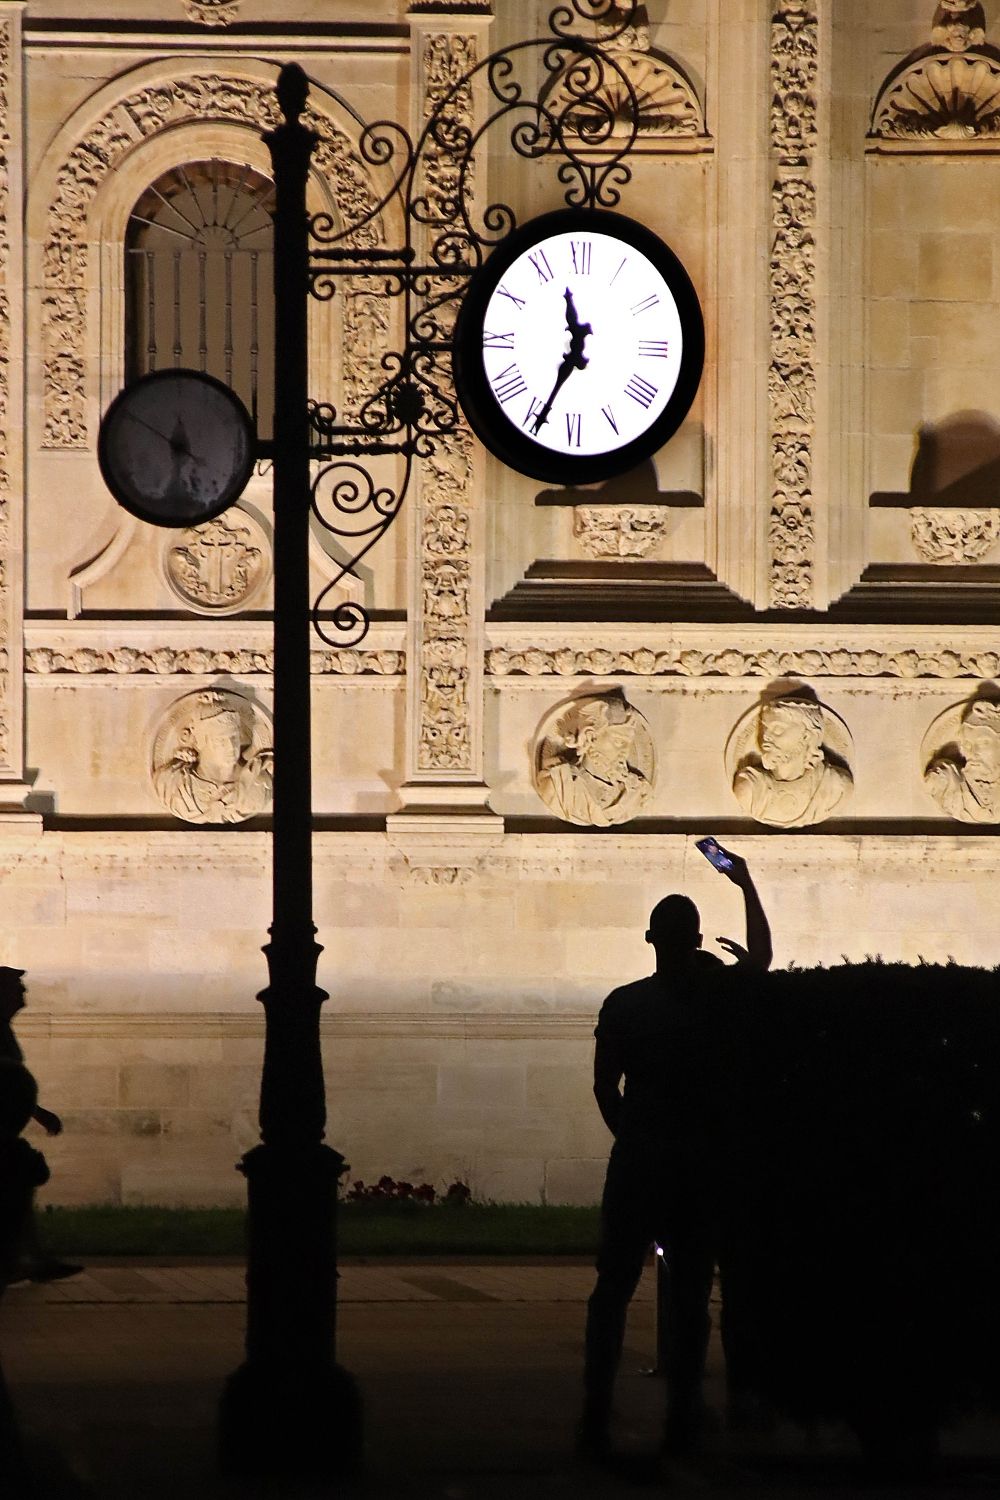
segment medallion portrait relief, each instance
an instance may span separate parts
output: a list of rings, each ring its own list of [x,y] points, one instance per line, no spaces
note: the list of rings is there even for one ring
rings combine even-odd
[[[804,694],[778,697],[765,702],[738,721],[726,748],[726,763],[734,794],[744,811],[756,821],[779,827],[807,826],[824,820],[842,805],[853,789],[853,776],[850,766],[852,743],[846,724],[813,697]]]
[[[922,752],[924,784],[939,806],[949,817],[962,821],[993,824],[1000,823],[1000,701],[990,698],[979,698],[949,708],[933,721],[924,738]]]
[[[558,818],[583,826],[611,826],[625,823],[638,816],[652,791],[655,774],[655,751],[646,718],[619,694],[584,696],[551,712],[538,727],[532,780],[540,797]]]
[[[272,798],[272,753],[270,727],[262,712],[248,699],[235,692],[213,689],[187,694],[171,705],[154,738],[151,773],[153,786],[162,804],[173,816],[198,824],[236,823],[269,810]]]

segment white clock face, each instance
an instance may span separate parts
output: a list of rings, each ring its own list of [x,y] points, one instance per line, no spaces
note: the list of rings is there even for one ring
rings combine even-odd
[[[704,326],[695,288],[674,252],[643,224],[606,210],[570,208],[549,213],[511,232],[472,276],[457,321],[454,343],[455,392],[475,433],[507,465],[532,477],[567,485],[596,483],[631,469],[663,447],[684,420],[698,389],[704,357]]]
[[[577,456],[604,454],[632,443],[659,420],[677,386],[685,338],[677,302],[664,276],[641,250],[610,234],[580,231],[552,235],[527,249],[507,268],[487,304],[482,334],[484,367],[489,386],[508,421],[553,453]]]
[[[105,479],[119,503],[144,520],[167,526],[189,526],[213,518],[236,499],[248,480],[254,460],[253,427],[238,397],[221,383],[198,372],[176,370],[146,376],[124,390],[109,409],[102,424],[98,454]]]

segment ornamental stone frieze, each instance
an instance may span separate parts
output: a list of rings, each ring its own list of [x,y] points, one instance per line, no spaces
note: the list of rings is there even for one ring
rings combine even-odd
[[[619,693],[581,697],[553,709],[541,722],[536,737],[533,761],[533,783],[540,798],[559,819],[583,826],[604,827],[627,823],[640,814],[653,789],[655,777],[655,751],[646,718]]]
[[[770,32],[772,101],[770,123],[773,176],[771,201],[772,247],[769,267],[770,355],[768,382],[772,489],[768,533],[770,563],[768,597],[774,608],[808,608],[813,604],[815,535],[812,489],[813,449],[816,415],[816,295],[815,230],[817,207],[814,160],[817,143],[818,22],[814,7],[803,0],[787,0],[773,15]]]
[[[879,678],[910,680],[967,678],[989,680],[1000,673],[1000,651],[988,647],[946,648],[927,642],[920,645],[868,646],[836,643],[817,647],[721,647],[717,649],[673,645],[666,649],[650,644],[623,650],[606,646],[532,646],[520,648],[494,647],[486,653],[486,671],[494,679],[540,679],[548,677],[756,677],[775,679],[788,677]]]
[[[998,689],[992,684],[992,695],[978,697],[950,707],[936,717],[928,729],[921,747],[921,765],[925,787],[943,812],[957,821],[994,824],[1000,823],[1000,704],[995,695]]]
[[[930,46],[919,46],[888,75],[876,97],[869,132],[870,150],[897,150],[1000,149],[1000,49],[987,42],[985,11],[979,0],[942,0],[933,16]]]
[[[163,568],[168,585],[186,607],[198,613],[224,615],[246,608],[267,584],[271,569],[271,548],[269,539],[261,523],[242,507],[234,506],[213,521],[168,536],[163,547]]]
[[[246,648],[184,647],[156,646],[140,648],[127,645],[109,647],[82,646],[64,650],[42,647],[31,648],[26,654],[26,672],[41,676],[91,676],[105,674],[117,676],[236,674],[240,676],[273,674],[273,651]],[[332,649],[311,651],[311,673],[317,676],[346,677],[364,676],[395,677],[405,674],[405,653],[395,650]]]
[[[840,810],[853,789],[852,757],[853,745],[847,724],[806,690],[767,699],[738,722],[725,748],[726,769],[736,798],[745,813],[758,822],[785,828],[811,825],[823,821]]]
[[[151,83],[125,95],[93,122],[58,168],[54,193],[49,206],[43,252],[42,322],[44,447],[86,449],[91,441],[86,415],[85,350],[89,251],[87,216],[106,180],[121,167],[134,148],[163,131],[187,124],[231,123],[259,132],[276,127],[280,117],[272,82],[216,72],[201,72]],[[356,243],[376,243],[379,237],[378,198],[364,164],[340,126],[311,102],[302,119],[321,137],[312,158],[315,171],[328,180],[340,210],[353,221],[366,221],[355,237]]]
[[[202,824],[238,823],[268,810],[271,804],[273,755],[270,724],[258,706],[239,693],[214,689],[187,694],[170,706],[156,733],[151,755],[151,777],[155,793],[168,812],[184,821]]]

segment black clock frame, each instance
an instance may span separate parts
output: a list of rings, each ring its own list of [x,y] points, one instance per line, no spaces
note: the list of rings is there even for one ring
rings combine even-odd
[[[117,502],[132,515],[149,524],[175,530],[189,528],[215,519],[240,497],[252,476],[257,457],[257,438],[253,420],[239,396],[221,380],[204,372],[182,367],[168,367],[139,377],[121,390],[106,410],[100,424],[97,447],[98,464],[105,484]],[[246,435],[246,461],[211,509],[175,520],[143,508],[130,489],[126,490],[116,472],[111,450],[119,417],[140,390],[169,379],[175,380],[179,377],[187,378],[203,386],[212,388],[223,396]]]
[[[572,486],[597,482],[625,473],[661,449],[679,428],[691,408],[701,380],[705,348],[704,324],[697,294],[688,273],[674,252],[650,228],[624,215],[600,209],[570,207],[538,216],[509,235],[470,280],[456,323],[452,355],[455,392],[466,417],[480,441],[506,465],[536,480]],[[643,253],[664,279],[677,305],[684,339],[678,380],[662,413],[640,436],[602,454],[575,455],[552,451],[514,423],[495,396],[487,375],[483,355],[483,334],[488,303],[509,267],[536,243],[564,233],[606,234]]]

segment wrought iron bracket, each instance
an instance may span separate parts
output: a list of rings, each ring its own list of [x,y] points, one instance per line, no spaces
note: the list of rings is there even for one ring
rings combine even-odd
[[[310,218],[309,293],[318,300],[331,300],[343,285],[363,278],[401,306],[399,345],[380,355],[381,378],[354,410],[338,412],[330,403],[310,402],[310,458],[315,462],[310,505],[317,524],[332,538],[342,556],[336,574],[314,601],[312,616],[316,632],[331,646],[356,645],[369,629],[369,613],[353,600],[326,609],[327,597],[354,571],[392,524],[407,493],[417,460],[430,457],[462,421],[451,370],[452,328],[467,281],[518,223],[513,209],[502,201],[476,205],[476,164],[489,131],[505,130],[514,153],[534,163],[552,162],[567,205],[595,209],[615,208],[632,176],[628,160],[642,125],[642,102],[615,52],[636,22],[639,0],[567,0],[550,11],[547,34],[495,51],[457,78],[435,99],[416,141],[400,123],[383,119],[364,128],[358,145],[362,161],[390,180],[378,202],[361,217],[345,223],[324,212]],[[405,243],[392,248],[365,246],[362,235],[392,206],[400,211]],[[379,483],[367,465],[375,458],[396,460],[391,482]],[[478,122],[470,126],[472,98],[485,102]]]

